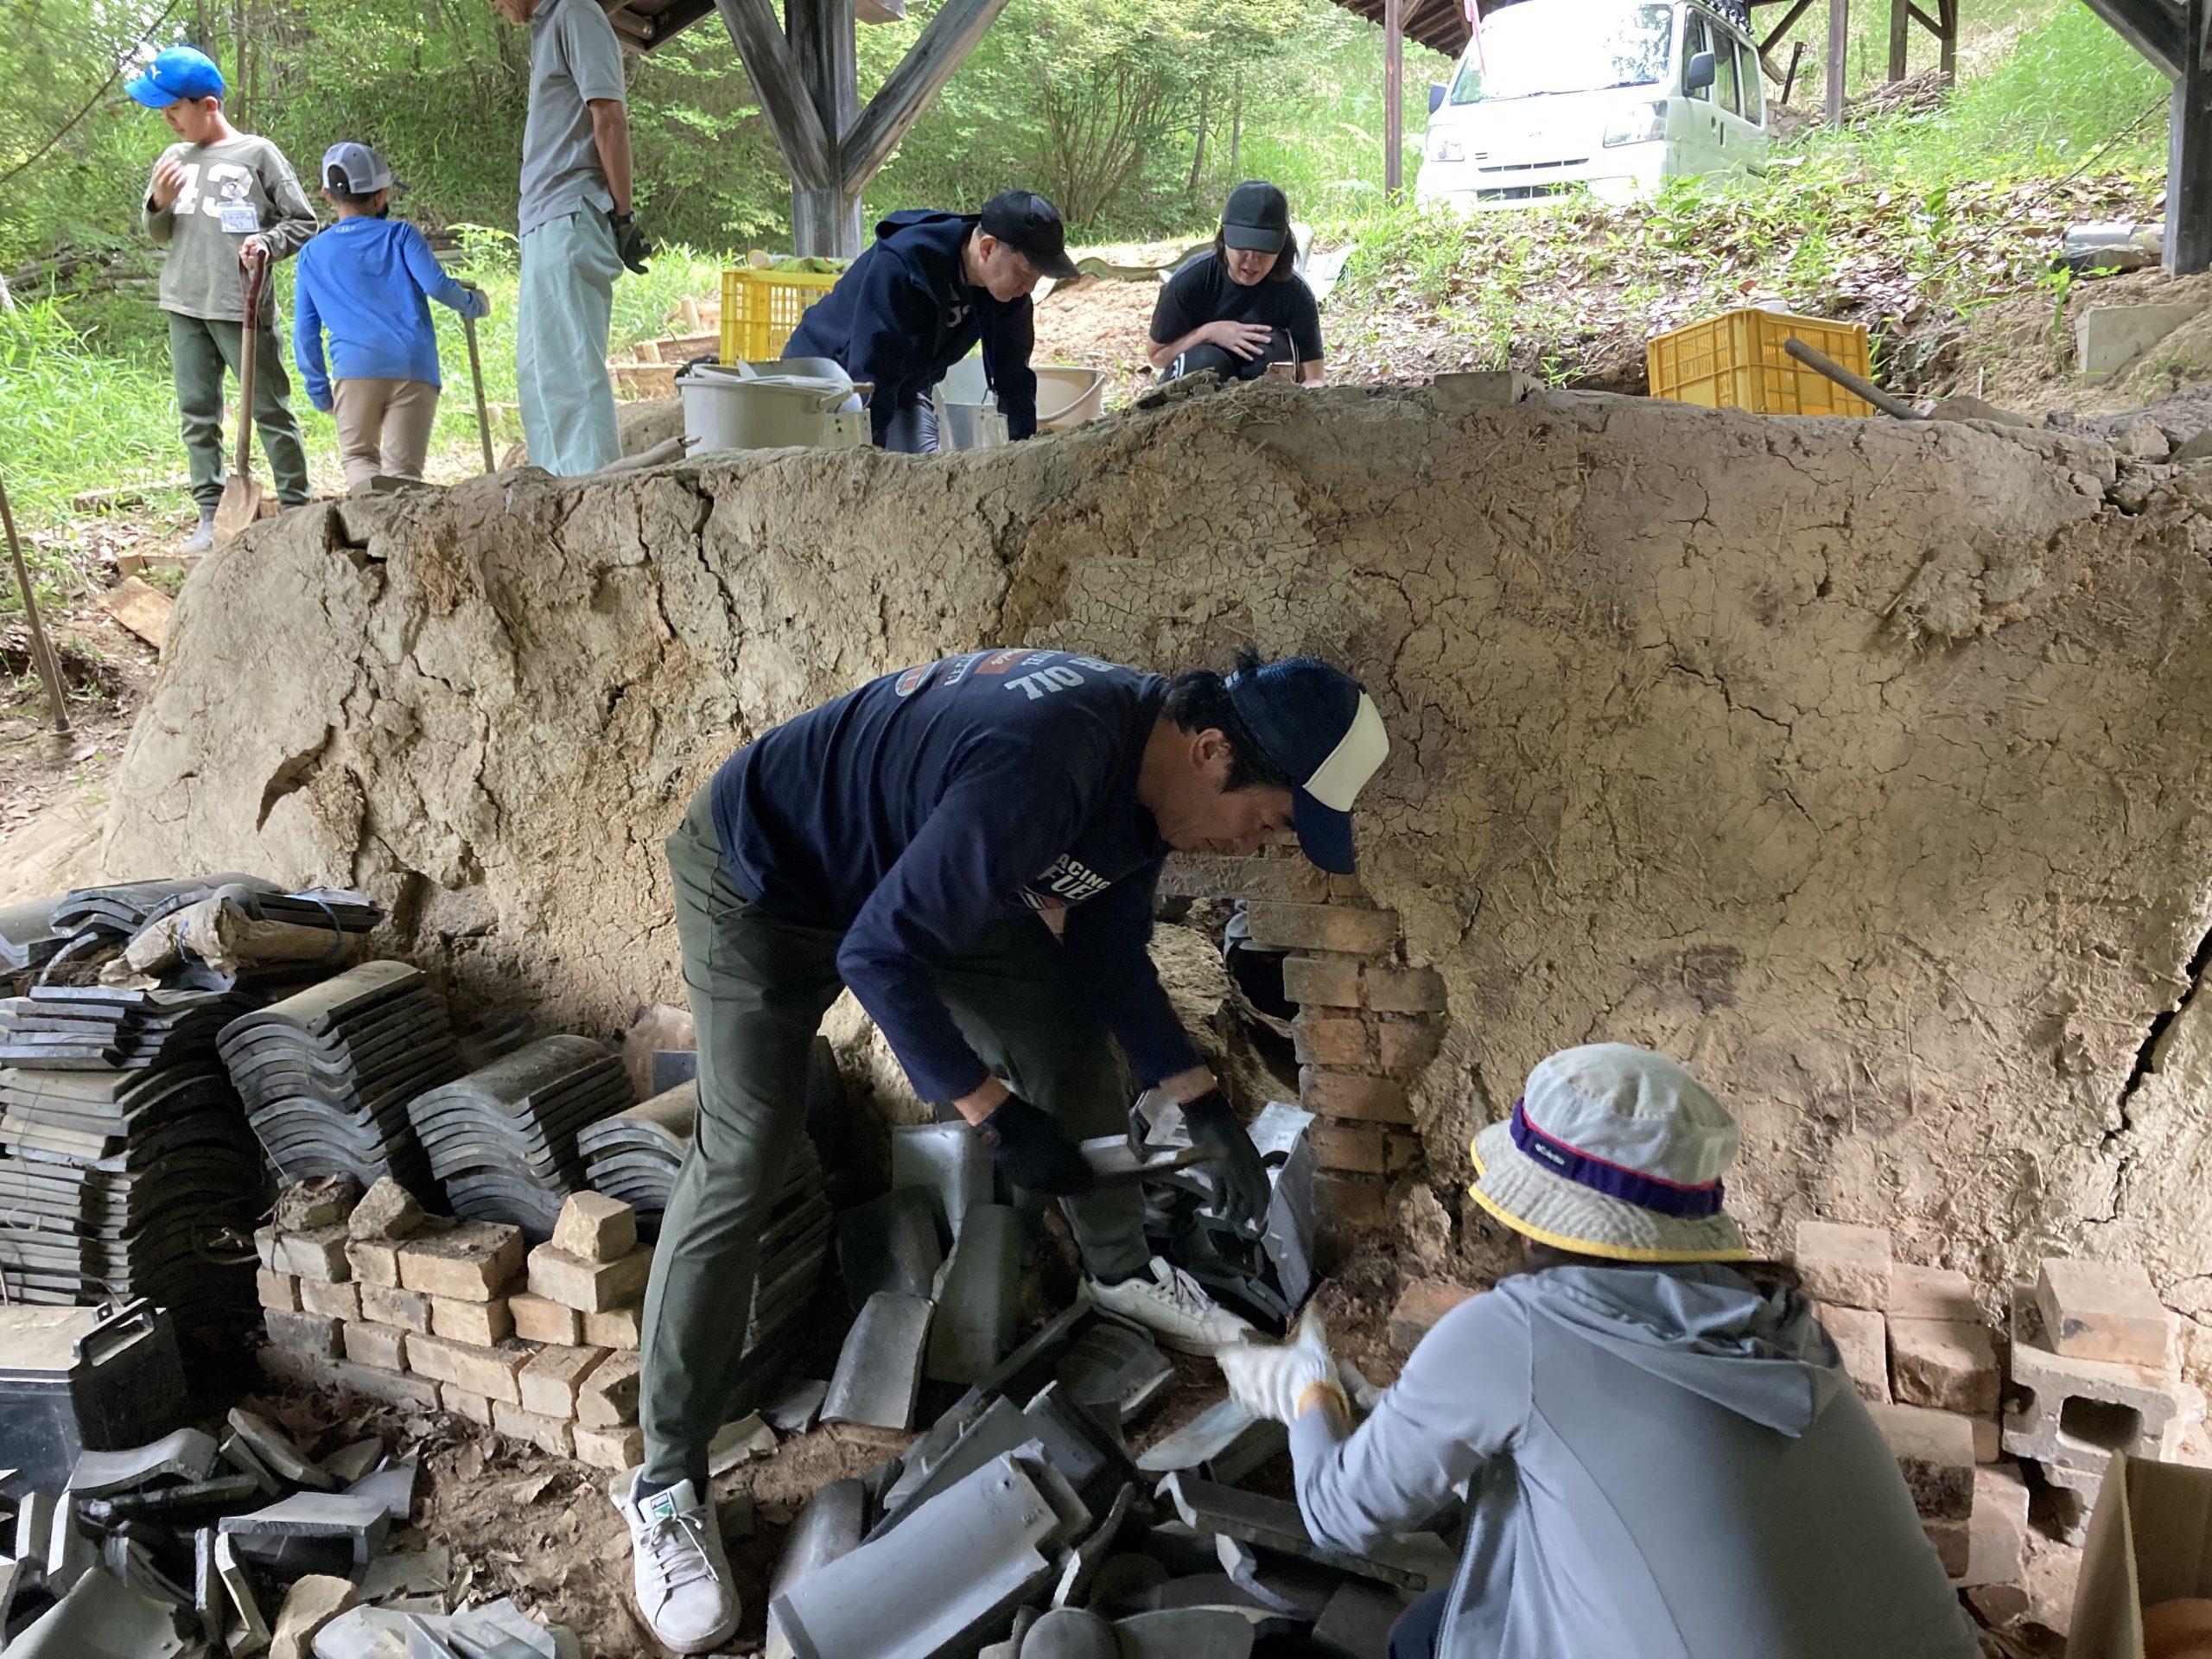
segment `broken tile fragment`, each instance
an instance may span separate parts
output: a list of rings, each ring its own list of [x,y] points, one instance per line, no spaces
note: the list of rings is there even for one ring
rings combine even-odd
[[[890,1292],[880,1292],[870,1297],[846,1338],[825,1398],[822,1419],[900,1430],[912,1428],[932,1308],[929,1300]]]

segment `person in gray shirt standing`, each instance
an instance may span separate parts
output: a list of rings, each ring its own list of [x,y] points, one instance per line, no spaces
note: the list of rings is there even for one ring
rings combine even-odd
[[[1356,1430],[1319,1323],[1309,1317],[1294,1344],[1230,1346],[1217,1355],[1236,1398],[1289,1426],[1299,1504],[1316,1542],[1363,1552],[1395,1529],[1426,1526],[1462,1491],[1467,1534],[1452,1584],[1414,1604],[1389,1633],[1389,1659],[1976,1659],[1979,1643],[1917,1516],[1897,1463],[1789,1270],[1752,1263],[1739,1226],[1723,1211],[1722,1175],[1739,1145],[1735,1120],[1683,1067],[1645,1048],[1599,1043],[1556,1052],[1535,1066],[1509,1120],[1482,1130],[1472,1144],[1475,1202],[1522,1237],[1524,1266],[1448,1313],[1417,1345],[1397,1382]]]
[[[273,143],[233,129],[224,112],[225,79],[213,60],[194,48],[178,45],[162,51],[124,89],[139,105],[159,111],[178,139],[156,161],[143,204],[143,223],[152,240],[168,248],[159,278],[159,303],[168,318],[175,385],[199,524],[182,550],[196,553],[212,548],[214,516],[225,486],[225,375],[240,367],[247,260],[270,261],[291,256],[317,232],[315,215],[288,162]],[[283,507],[298,506],[310,499],[308,466],[275,329],[274,281],[264,282],[257,314],[252,413]]]
[[[606,362],[614,281],[624,268],[643,274],[649,249],[633,220],[630,139],[621,52],[614,31],[595,0],[490,0],[502,17],[531,29],[529,104],[519,185],[520,285],[518,309],[518,385],[529,459],[553,474],[573,476],[594,471],[620,458],[614,403]]]

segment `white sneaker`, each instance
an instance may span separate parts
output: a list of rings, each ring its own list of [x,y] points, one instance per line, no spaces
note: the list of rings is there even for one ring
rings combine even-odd
[[[1190,1274],[1155,1255],[1149,1262],[1149,1278],[1141,1274],[1110,1286],[1086,1277],[1080,1288],[1080,1296],[1103,1311],[1137,1325],[1167,1346],[1188,1354],[1212,1357],[1224,1346],[1249,1339],[1254,1332],[1247,1321],[1216,1303]]]
[[[634,1471],[610,1485],[609,1497],[626,1521],[632,1538],[634,1593],[639,1611],[659,1642],[682,1654],[703,1653],[726,1643],[734,1634],[740,1618],[740,1605],[714,1507],[700,1497],[688,1479],[639,1499],[632,1496],[641,1471]]]

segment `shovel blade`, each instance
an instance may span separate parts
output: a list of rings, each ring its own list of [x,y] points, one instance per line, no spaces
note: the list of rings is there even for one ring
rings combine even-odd
[[[227,480],[214,518],[213,539],[218,545],[230,544],[260,518],[264,492],[260,483],[251,475],[233,474]]]

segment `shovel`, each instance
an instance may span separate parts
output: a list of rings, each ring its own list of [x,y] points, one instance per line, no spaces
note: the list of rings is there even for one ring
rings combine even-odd
[[[259,309],[267,269],[266,255],[249,262],[245,298],[245,320],[241,326],[239,377],[241,389],[237,457],[216,510],[213,537],[216,545],[226,545],[234,541],[260,517],[264,493],[251,469],[252,421]]]
[[[464,317],[464,323],[485,470],[487,474],[497,470],[490,430],[479,348],[475,317]],[[470,291],[477,291],[471,283]]]

